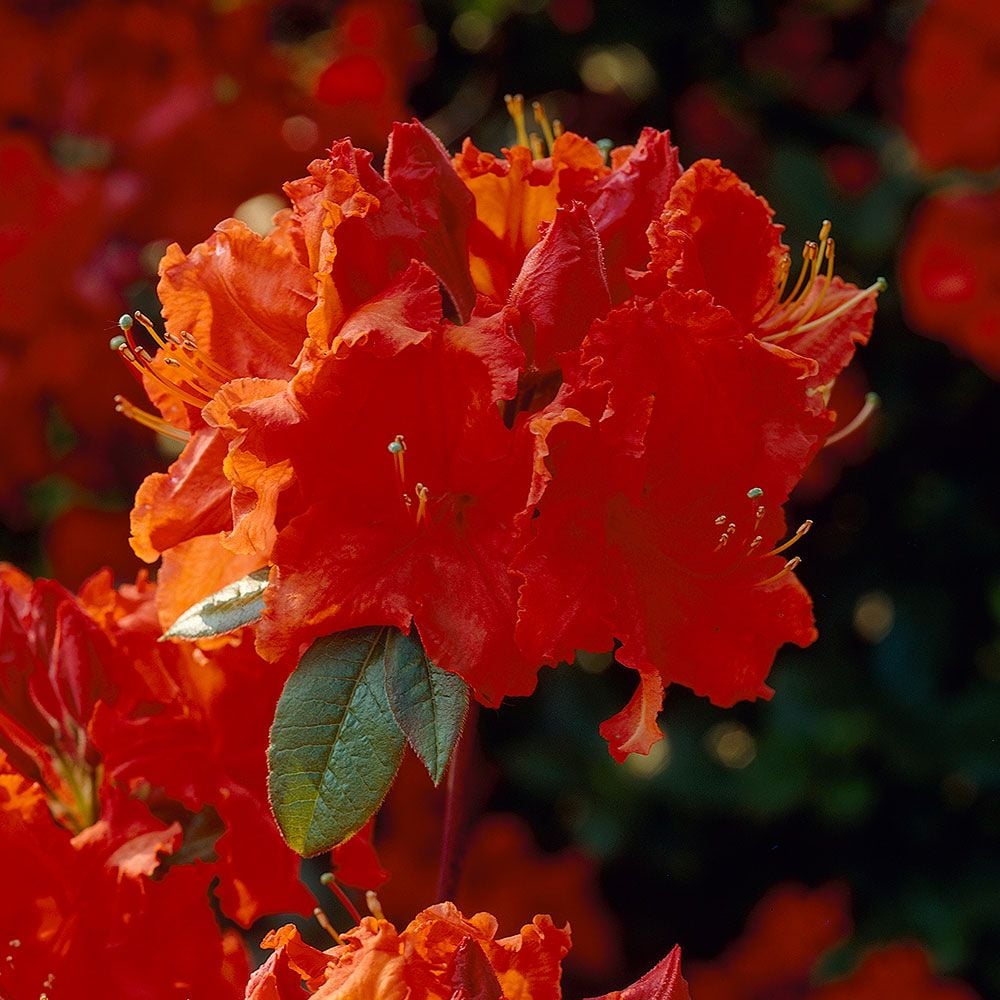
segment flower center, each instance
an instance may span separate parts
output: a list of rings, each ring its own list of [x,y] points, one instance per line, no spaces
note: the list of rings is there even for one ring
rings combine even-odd
[[[416,525],[420,525],[427,518],[427,506],[430,495],[429,489],[421,482],[415,482],[412,497],[408,490],[405,465],[405,455],[407,448],[403,434],[397,434],[393,440],[388,444],[387,448],[393,459],[396,476],[401,490],[401,498],[407,513],[414,516]],[[416,499],[416,508],[414,512],[414,495]]]
[[[730,572],[743,565],[746,558],[767,559],[785,552],[806,535],[813,525],[813,520],[805,520],[786,541],[763,553],[758,551],[763,542],[763,536],[757,532],[766,514],[766,506],[761,501],[765,492],[759,487],[754,487],[747,491],[746,496],[752,503],[752,523],[749,529],[741,532],[736,519],[731,519],[724,513],[717,516],[713,522],[715,526],[723,529],[712,552],[734,551],[738,554],[726,572]],[[764,586],[775,582],[794,570],[801,562],[800,557],[794,556],[777,573],[757,582],[756,586]]]

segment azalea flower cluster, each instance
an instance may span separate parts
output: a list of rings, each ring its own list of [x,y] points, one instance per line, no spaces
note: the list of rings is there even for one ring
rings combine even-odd
[[[159,416],[122,401],[125,413],[185,445],[170,471],[149,476],[137,494],[132,523],[134,550],[149,562],[161,555],[162,623],[222,583],[271,566],[256,646],[266,659],[293,654],[316,637],[361,626],[415,627],[431,662],[464,678],[484,705],[533,690],[538,666],[572,659],[576,649],[609,650],[641,676],[635,698],[602,728],[616,758],[650,749],[666,684],[679,682],[723,705],[771,694],[765,682],[777,647],[815,638],[810,603],[788,551],[810,524],[787,534],[781,506],[831,432],[830,388],[870,330],[879,283],[861,290],[835,276],[834,241],[827,223],[795,267],[768,204],[717,162],[703,160],[682,171],[668,134],[646,129],[635,145],[610,152],[538,117],[550,149],[529,145],[522,104],[511,99],[521,141],[499,158],[467,142],[454,160],[419,122],[394,126],[382,174],[346,139],[285,189],[291,203],[263,238],[232,219],[188,253],[171,245],[159,270],[166,334],[139,317],[153,340],[145,347],[130,316],[115,347],[143,377]]]
[[[904,79],[907,129],[922,164],[932,171],[950,171],[941,177],[941,188],[927,197],[915,213],[901,263],[905,304],[910,322],[924,333],[943,339],[995,377],[1000,376],[1000,195],[995,181],[1000,162],[1000,128],[995,110],[1000,97],[1000,69],[996,59],[1000,38],[995,6],[987,0],[933,0],[917,23]]]
[[[412,74],[424,56],[413,30],[420,20],[410,0],[361,0],[339,5],[337,20],[322,39],[279,46],[273,38],[271,4],[207,4],[198,0],[83,0],[60,4],[4,4],[0,10],[0,49],[6,69],[0,88],[0,420],[21,430],[6,443],[0,466],[0,502],[7,518],[24,517],[22,493],[28,484],[56,471],[78,484],[75,498],[93,507],[96,496],[111,489],[127,493],[152,464],[106,401],[128,384],[99,351],[109,322],[125,305],[152,297],[149,280],[168,236],[191,241],[243,203],[274,194],[291,171],[322,150],[327,136],[351,129],[377,144],[392,120],[406,113],[404,98]],[[93,514],[83,534],[100,531],[105,520]],[[111,527],[116,539],[123,531],[120,517]]]

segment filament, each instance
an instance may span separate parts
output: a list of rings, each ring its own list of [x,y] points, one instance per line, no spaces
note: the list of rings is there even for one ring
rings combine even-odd
[[[785,551],[799,541],[811,528],[814,522],[811,520],[806,520],[800,526],[791,538],[779,546],[766,553],[764,557],[777,555]]]
[[[119,394],[114,397],[116,411],[131,420],[170,439],[185,443],[190,439],[190,434],[186,431],[175,427],[162,418],[139,408]]]
[[[864,404],[854,418],[845,426],[829,436],[825,442],[824,447],[835,444],[853,433],[865,423],[881,405],[880,397],[874,391],[866,394]]]
[[[758,586],[764,586],[775,582],[794,571],[801,562],[800,557],[796,556],[786,562],[782,569],[773,575],[759,582]]]
[[[525,122],[524,99],[523,94],[511,95],[507,94],[504,99],[507,111],[514,123],[516,131],[517,144],[526,147],[530,146]]]

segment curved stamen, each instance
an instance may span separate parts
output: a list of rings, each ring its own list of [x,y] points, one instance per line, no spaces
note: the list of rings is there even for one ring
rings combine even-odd
[[[780,554],[798,542],[812,528],[814,521],[807,519],[800,526],[792,536],[787,541],[771,550],[762,557],[763,558]]]
[[[835,444],[853,433],[865,423],[881,405],[880,397],[874,392],[867,392],[863,406],[849,423],[828,437],[824,444],[825,447]]]
[[[524,102],[524,98],[522,94],[513,95],[507,94],[504,98],[507,111],[515,125],[517,142],[518,145],[531,148],[526,128]]]
[[[759,582],[756,586],[765,586],[775,582],[794,571],[801,562],[800,557],[796,556],[786,562],[782,569],[773,575]]]
[[[135,406],[121,395],[116,395],[114,399],[116,412],[120,413],[125,417],[147,428],[173,440],[185,443],[191,438],[189,433],[172,425],[164,419]]]

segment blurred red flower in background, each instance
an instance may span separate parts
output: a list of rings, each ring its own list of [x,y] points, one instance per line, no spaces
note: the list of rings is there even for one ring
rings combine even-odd
[[[1000,23],[993,0],[931,0],[912,31],[910,51],[903,75],[905,127],[923,163],[934,171],[956,166],[986,171],[1000,163],[1000,120],[995,112],[1000,102]]]
[[[694,1000],[874,1000],[893,996],[910,1000],[976,1000],[976,993],[964,984],[935,976],[925,951],[917,945],[893,944],[869,953],[851,974],[821,985],[817,982],[821,959],[849,937],[852,927],[846,888],[833,883],[815,890],[795,885],[782,885],[771,890],[752,911],[742,937],[711,963],[691,963],[688,975]]]
[[[970,357],[995,377],[1000,377],[1000,192],[985,193],[951,190],[931,196],[919,206],[912,221],[900,263],[904,292],[904,304],[909,321],[919,330],[946,341],[955,350]]]
[[[6,4],[0,12],[0,54],[8,69],[0,83],[0,305],[0,382],[4,387],[2,408],[21,430],[0,455],[0,503],[8,519],[23,519],[24,487],[56,470],[89,491],[123,493],[155,460],[133,431],[114,414],[111,398],[128,384],[101,352],[111,318],[149,293],[148,280],[166,236],[191,242],[216,220],[242,210],[258,224],[274,210],[247,200],[274,193],[297,165],[349,129],[378,146],[388,122],[405,114],[405,89],[425,55],[418,38],[419,11],[407,0],[347,4],[329,34],[279,45],[271,36],[272,5],[255,2],[220,6],[185,0],[83,0],[49,9]],[[380,84],[360,94],[341,94],[335,81],[321,84],[323,70],[359,58],[377,69]],[[63,429],[62,442],[53,445],[53,427]]]

